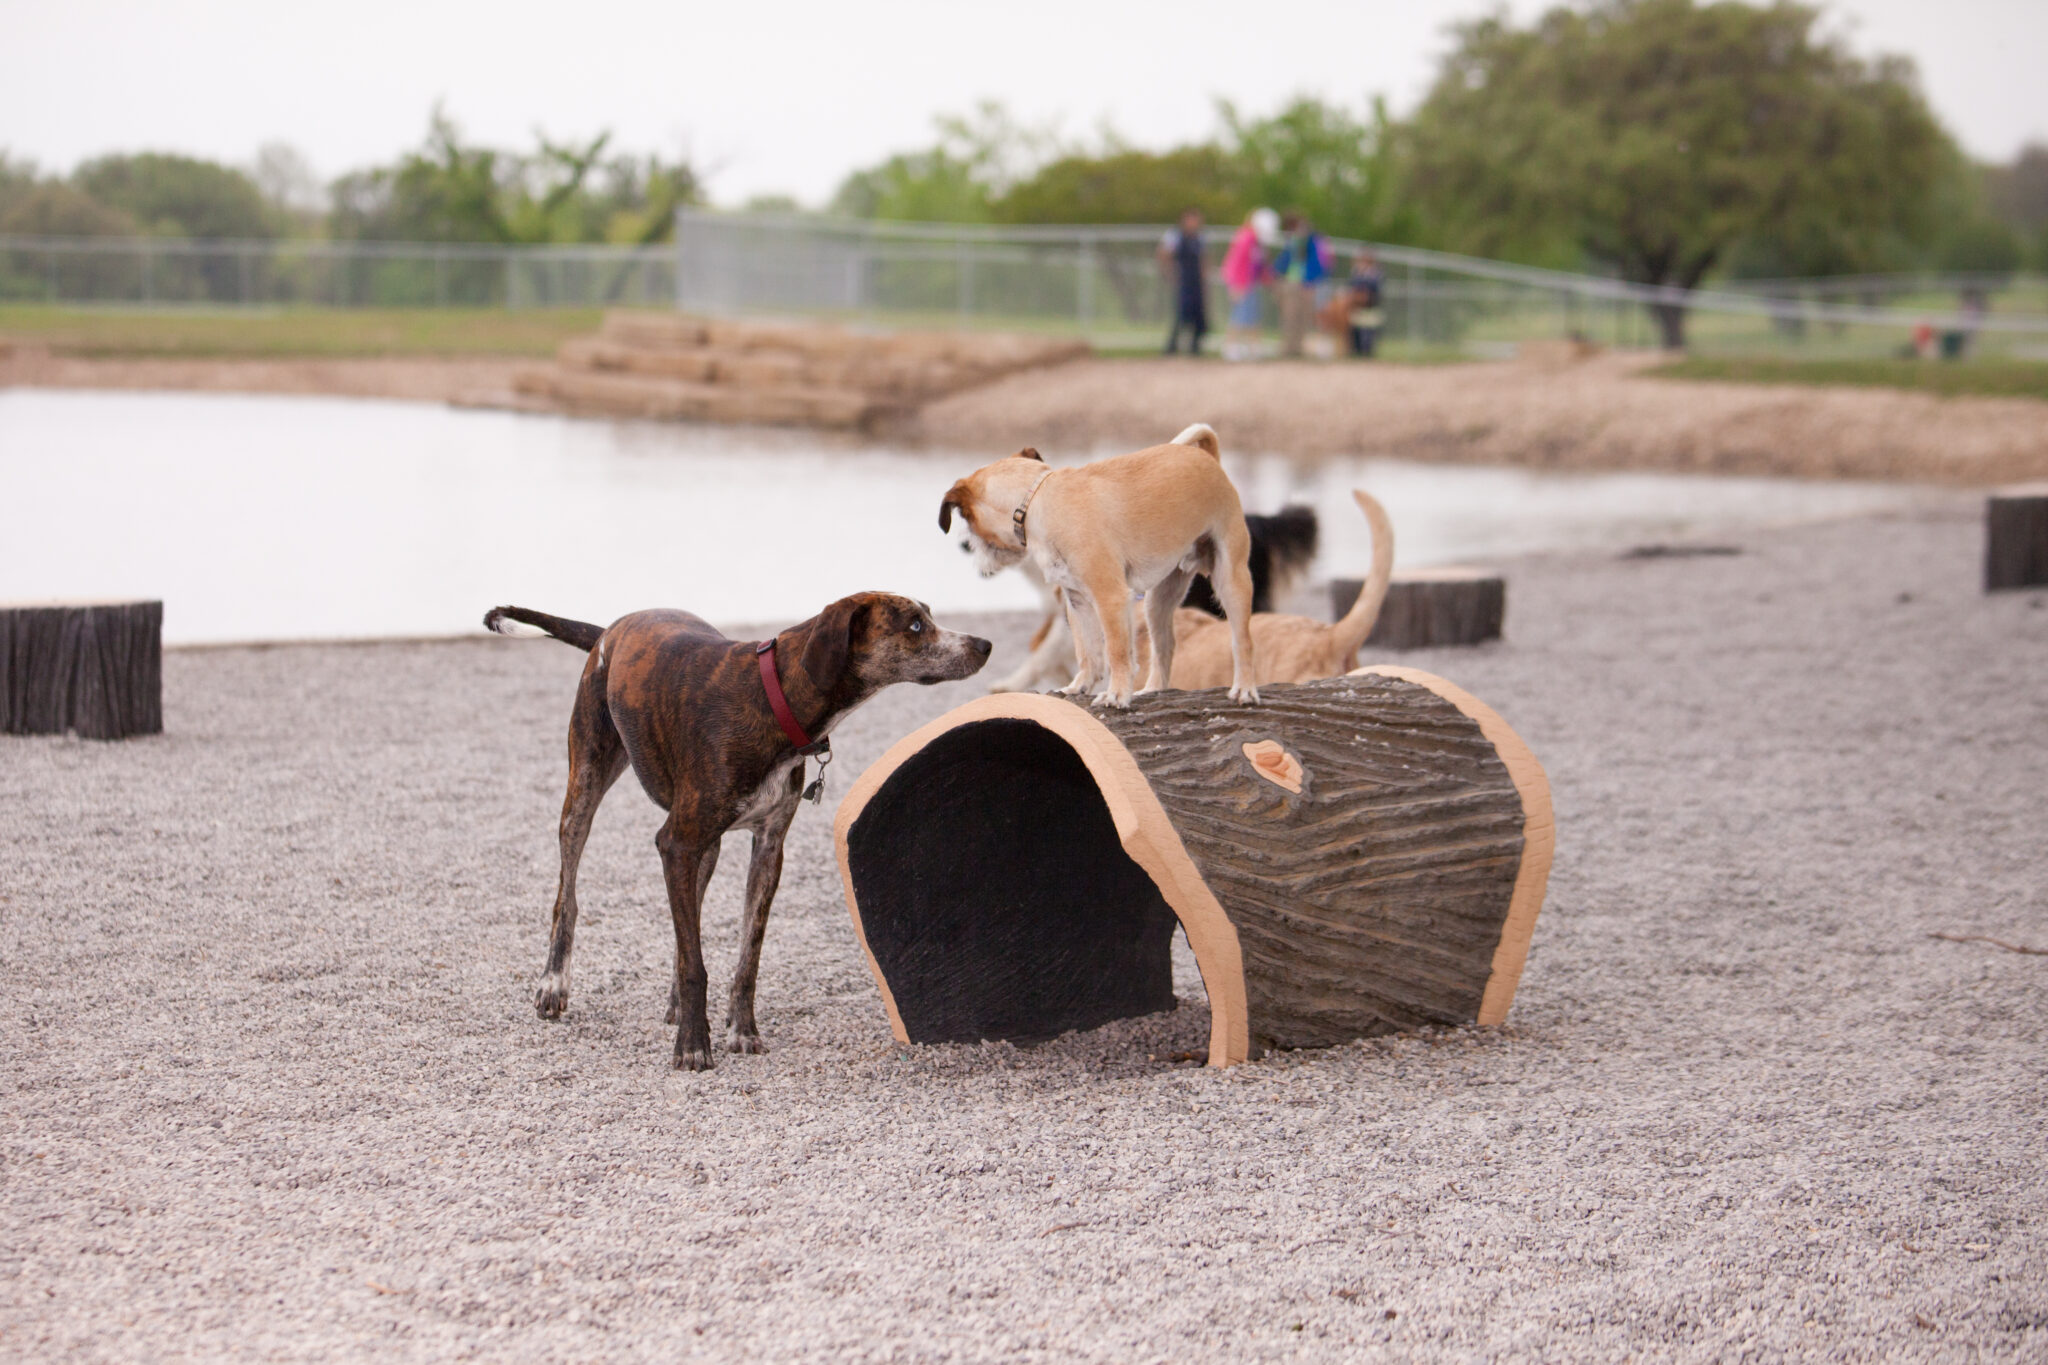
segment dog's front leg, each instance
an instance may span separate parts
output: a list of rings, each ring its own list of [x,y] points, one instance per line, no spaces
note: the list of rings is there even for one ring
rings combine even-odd
[[[706,842],[715,842],[715,833],[706,841],[687,812],[674,810],[657,835],[676,940],[676,977],[680,984],[678,1029],[674,1049],[674,1064],[677,1069],[707,1070],[712,1068],[706,1001],[707,977],[701,942],[699,885]]]
[[[1134,691],[1134,665],[1130,592],[1119,568],[1113,565],[1102,565],[1087,578],[1087,592],[1094,609],[1091,613],[1107,664],[1108,689],[1097,697],[1097,703],[1127,708]]]
[[[1093,604],[1083,592],[1069,589],[1062,592],[1071,634],[1074,640],[1077,668],[1074,678],[1068,685],[1058,690],[1062,696],[1087,695],[1106,674],[1103,639]]]
[[[740,957],[731,985],[726,1020],[726,1050],[734,1053],[759,1054],[768,1051],[761,1040],[755,1018],[754,999],[759,965],[769,912],[779,884],[787,831],[799,805],[804,773],[802,764],[791,773],[787,789],[777,807],[764,816],[755,833],[745,898]]]

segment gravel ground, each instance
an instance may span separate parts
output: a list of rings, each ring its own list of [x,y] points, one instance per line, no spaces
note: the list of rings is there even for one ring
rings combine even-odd
[[[1037,1046],[896,1047],[851,933],[829,854],[830,806],[798,817],[759,994],[770,1054],[674,1074],[663,1012],[669,933],[651,838],[659,817],[628,781],[613,792],[585,860],[577,995],[564,1022],[542,1023],[529,1002],[543,953],[566,713],[580,656],[547,640],[190,650],[167,657],[166,736],[118,744],[0,737],[0,1003],[12,1037],[0,1073],[0,1353],[16,1358],[1191,1359],[2048,1359],[2048,959],[1928,937],[1937,930],[2048,944],[2048,592],[1981,597],[1974,508],[1945,502],[1924,514],[1756,534],[1733,559],[1538,559],[1513,564],[1508,642],[1407,656],[1496,704],[1550,767],[1561,834],[1550,894],[1510,1025],[1283,1055],[1221,1073],[1169,1060],[1207,1036],[1198,984],[1179,1011]],[[889,692],[839,731],[834,796],[897,735],[973,693],[973,683]],[[729,849],[706,918],[715,995],[733,958],[742,849]]]

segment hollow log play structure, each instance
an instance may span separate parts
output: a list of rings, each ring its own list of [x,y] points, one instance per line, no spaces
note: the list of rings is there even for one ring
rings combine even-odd
[[[1400,649],[1476,644],[1502,637],[1505,607],[1505,585],[1501,575],[1490,569],[1456,566],[1403,571],[1395,575],[1366,647]],[[1355,600],[1362,586],[1359,579],[1334,579],[1330,583],[1333,617],[1340,620]]]
[[[820,324],[766,323],[620,310],[607,315],[598,334],[563,342],[554,362],[521,370],[501,405],[480,396],[478,403],[594,416],[862,428],[937,397],[1020,370],[1085,356],[1090,348],[1078,340],[1000,333],[948,332],[863,333]]]
[[[849,908],[898,1040],[906,1042],[1032,1041],[1174,1007],[1169,943],[1176,924],[1185,931],[1212,1006],[1209,1063],[1228,1066],[1272,1047],[1314,1047],[1435,1024],[1501,1023],[1511,1004],[1548,879],[1554,832],[1547,781],[1532,753],[1491,709],[1440,677],[1384,665],[1305,685],[1264,688],[1259,706],[1230,704],[1221,691],[1147,693],[1119,712],[1049,695],[1006,693],[967,703],[903,739],[861,777],[840,808],[835,837]]]
[[[162,605],[161,601],[80,601],[0,604],[0,730],[13,734],[78,734],[81,738],[114,739],[161,732]]]
[[[1993,591],[2048,586],[2048,482],[2003,489],[1987,498],[1986,521],[1985,591]]]

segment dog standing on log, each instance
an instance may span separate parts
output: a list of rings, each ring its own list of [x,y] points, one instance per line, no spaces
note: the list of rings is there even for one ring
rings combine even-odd
[[[1105,678],[1109,684],[1100,701],[1127,707],[1135,689],[1131,596],[1144,595],[1151,645],[1146,692],[1168,687],[1175,641],[1173,615],[1198,572],[1210,576],[1229,622],[1234,666],[1230,698],[1255,703],[1248,532],[1238,494],[1222,468],[1217,434],[1205,424],[1194,424],[1168,444],[1074,468],[1052,470],[1031,448],[981,469],[954,484],[942,501],[938,522],[948,532],[956,510],[965,519],[981,572],[987,577],[1030,558],[1046,582],[1061,592],[1077,648],[1080,669],[1063,694],[1086,694]]]
[[[669,814],[657,836],[677,947],[667,1022],[677,1024],[674,1066],[700,1071],[713,1067],[699,915],[724,833],[737,827],[753,833],[740,958],[732,983],[726,1019],[728,1051],[763,1053],[754,1013],[754,990],[769,908],[779,883],[786,834],[801,799],[806,756],[829,758],[829,732],[851,711],[890,683],[930,684],[974,675],[990,656],[988,640],[939,628],[923,604],[891,594],[862,593],[834,602],[817,616],[762,643],[735,643],[693,614],[670,610],[639,611],[604,627],[513,606],[494,607],[484,618],[486,628],[508,634],[507,622],[520,622],[589,652],[570,720],[568,786],[559,825],[561,868],[545,975],[535,1002],[541,1018],[558,1018],[567,1007],[577,907],[574,882],[596,808],[629,763],[649,797]]]
[[[1248,562],[1253,581],[1254,645],[1263,652],[1255,624],[1310,566],[1318,550],[1319,526],[1314,508],[1290,504],[1269,515],[1246,513],[1245,520],[1251,541]],[[1026,658],[1007,676],[988,684],[993,693],[1034,690],[1041,685],[1071,679],[1078,667],[1063,603],[1028,558],[1017,567],[1042,594],[1043,618],[1028,642]],[[1225,614],[1206,577],[1196,577],[1181,605],[1199,610],[1220,623]],[[1182,625],[1176,645],[1176,672],[1180,668],[1180,649],[1186,638],[1187,614],[1176,616]],[[960,548],[967,553],[974,553],[973,539],[963,531]]]

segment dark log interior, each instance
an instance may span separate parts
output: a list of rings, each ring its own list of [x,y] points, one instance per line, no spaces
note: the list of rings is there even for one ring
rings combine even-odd
[[[847,834],[848,859],[865,940],[890,988],[907,1034],[913,1042],[1040,1041],[1067,1031],[1174,1008],[1169,944],[1177,921],[1155,885],[1123,849],[1103,797],[1080,759],[1062,738],[1031,721],[997,718],[949,730],[903,763],[868,803]]]

